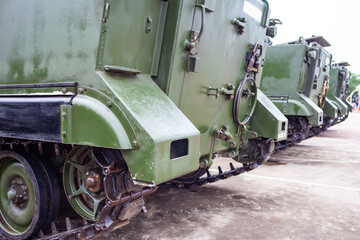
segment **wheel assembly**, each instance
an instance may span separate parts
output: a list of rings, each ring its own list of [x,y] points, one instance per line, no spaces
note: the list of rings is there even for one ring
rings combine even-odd
[[[25,159],[22,155],[12,151],[4,151],[0,153],[0,229],[4,236],[10,239],[26,239],[35,233],[47,223],[48,205],[48,194],[46,182],[40,162],[29,158]]]
[[[104,175],[103,174],[103,169],[99,164],[92,150],[87,147],[77,147],[72,150],[65,163],[64,166],[63,182],[66,195],[70,203],[76,212],[88,220],[95,221],[99,220],[101,207],[105,205],[106,195],[104,191],[103,182]]]

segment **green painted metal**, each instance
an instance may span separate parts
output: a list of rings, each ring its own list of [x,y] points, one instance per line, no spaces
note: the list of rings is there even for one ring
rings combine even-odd
[[[351,110],[352,112],[352,108],[351,104],[347,104],[346,101],[346,94],[348,87],[348,82],[350,78],[351,74],[349,70],[344,66],[340,64],[333,64],[330,73],[330,79],[329,90],[327,96],[334,104],[338,106],[339,115],[344,116],[346,116]]]
[[[345,100],[345,103],[348,107],[349,112],[352,112],[353,108],[352,104],[347,100]]]
[[[98,221],[100,214],[100,205],[105,203],[106,196],[104,191],[93,192],[89,190],[88,186],[86,184],[86,180],[90,172],[96,172],[102,180],[104,178],[101,169],[97,163],[94,155],[92,150],[87,147],[82,146],[78,146],[73,149],[70,153],[64,165],[63,174],[63,179],[65,192],[68,199],[73,208],[83,217],[89,220],[94,221]]]
[[[325,116],[330,118],[334,119],[338,117],[338,113],[339,109],[340,106],[328,98],[326,96],[324,108],[323,109]]]
[[[312,62],[311,59],[310,51],[318,51],[313,55],[315,60],[321,47],[315,47],[306,43],[301,41],[295,44],[269,46],[267,50],[266,58],[261,85],[261,89],[272,101],[284,115],[293,116],[307,116],[310,126],[320,126],[323,122],[323,111],[318,105],[319,90],[322,89],[324,79],[325,79],[329,66],[323,71],[324,68],[310,68]],[[328,55],[323,52],[324,60],[328,61]],[[318,83],[314,85],[315,79],[317,75]],[[325,73],[320,74],[321,71]],[[322,82],[318,82],[322,79]]]
[[[101,93],[91,88],[79,89],[84,93],[74,98],[71,105],[65,105],[61,106],[61,115],[62,119],[61,138],[63,143],[93,146],[98,146],[110,148],[129,149],[137,148],[137,142],[134,131],[127,118],[118,106],[110,99]]]
[[[260,71],[255,80],[258,86],[260,84],[262,64],[264,59],[267,39],[265,35],[269,19],[268,12],[268,5],[266,1],[221,1],[209,0],[203,1],[207,10],[203,13],[201,8],[195,6],[196,2],[191,0],[184,1],[169,1],[169,15],[178,17],[177,22],[172,18],[168,19],[165,29],[164,43],[161,54],[158,75],[153,79],[201,132],[201,145],[200,152],[202,157],[210,156],[215,153],[225,156],[238,153],[238,147],[246,145],[249,134],[240,134],[237,126],[232,117],[233,100],[228,98],[227,91],[229,84],[237,88],[244,77],[244,70],[246,62],[246,53],[250,51],[253,44],[258,43],[264,47],[263,54],[260,59]],[[203,28],[200,41],[193,50],[196,55],[191,55],[185,48],[185,40],[191,39],[192,34],[198,35]],[[239,114],[242,120],[249,111],[249,104],[251,104],[251,98],[247,98],[241,102]],[[214,132],[224,128],[232,137],[232,141],[224,141],[218,138],[214,138]],[[244,33],[240,34],[238,28],[232,24],[232,20],[242,17],[246,19],[245,29]],[[263,132],[256,133],[256,136],[277,138],[281,131],[271,134]],[[259,118],[265,114],[255,110],[253,116]],[[247,131],[252,128],[253,123],[249,122],[246,127]],[[281,120],[277,119],[275,125],[282,124]],[[256,9],[255,13],[250,11],[249,8]],[[197,67],[188,68],[190,64]],[[244,147],[245,151],[249,151]]]
[[[35,188],[38,187],[37,183],[33,182],[34,176],[30,169],[26,169],[22,163],[15,158],[10,156],[2,156],[0,159],[0,212],[4,221],[5,222],[0,222],[0,228],[12,236],[29,236],[28,232],[32,229],[38,220],[38,215],[36,218],[35,216],[37,208],[36,205],[37,201],[36,200]],[[12,183],[16,178],[22,181],[23,185],[27,187],[27,195],[29,199],[23,207],[13,204],[8,197],[8,191],[11,187]]]
[[[258,90],[258,96],[257,100],[258,100],[255,110],[254,115],[250,122],[250,130],[255,132],[264,137],[273,139],[279,141],[287,139],[288,124],[287,126],[288,121],[286,117],[282,113],[274,104],[272,104],[271,100],[265,96],[265,95],[262,91]]]
[[[250,0],[232,1],[210,0],[201,1],[191,0],[126,0],[118,1],[112,0],[76,1],[66,0],[59,2],[40,0],[36,1],[14,0],[0,3],[0,22],[8,23],[11,18],[11,24],[0,24],[0,83],[7,84],[61,82],[79,82],[78,94],[72,101],[72,105],[61,105],[61,143],[121,149],[132,176],[138,183],[152,185],[167,181],[198,169],[200,158],[211,158],[216,154],[238,154],[239,146],[244,152],[252,150],[246,147],[248,140],[260,137],[280,139],[283,131],[279,126],[287,123],[264,96],[259,97],[258,105],[255,97],[244,97],[239,110],[241,118],[251,110],[250,102],[256,108],[252,116],[256,120],[248,122],[246,126],[239,128],[232,118],[233,94],[245,76],[246,55],[257,42],[264,49],[259,60],[259,74],[250,74],[259,87],[267,44],[266,30],[269,20],[269,7],[266,1]],[[171,159],[173,141],[183,141],[188,153]],[[190,30],[196,35],[202,28],[202,33],[191,55],[185,47],[185,41],[191,39]],[[255,127],[266,114],[261,109],[271,115],[270,131]],[[233,138],[230,142],[213,137],[216,130],[224,131]],[[246,18],[245,31],[241,34],[238,26],[233,25],[233,19]],[[43,89],[42,95],[60,95],[62,89]],[[36,90],[10,90],[2,93],[21,94]],[[209,95],[209,87],[219,90],[219,96]],[[247,84],[245,90],[251,90]]]

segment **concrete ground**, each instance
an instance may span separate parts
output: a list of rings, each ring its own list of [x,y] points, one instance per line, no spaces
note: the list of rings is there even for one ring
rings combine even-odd
[[[249,173],[211,184],[190,189],[186,188],[178,189],[168,185],[163,186],[154,194],[149,197],[147,203],[148,213],[135,217],[128,226],[99,238],[108,240],[121,239],[243,239],[360,239],[360,113],[352,113],[346,121],[330,128],[325,132],[273,156],[268,163]],[[229,159],[217,159],[214,165],[222,165],[224,170],[228,168]]]

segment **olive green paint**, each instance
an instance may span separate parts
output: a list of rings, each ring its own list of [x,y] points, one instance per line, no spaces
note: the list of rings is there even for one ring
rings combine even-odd
[[[347,70],[345,66],[342,66],[334,63],[330,72],[330,78],[329,89],[327,95],[327,96],[338,108],[339,113],[342,117],[343,116],[347,115],[351,110],[352,112],[352,106],[346,103],[346,93],[347,85],[351,75],[349,71],[350,70]]]
[[[287,133],[288,121],[286,117],[282,113],[265,95],[262,91],[258,90],[258,101],[255,109],[253,118],[251,119],[250,126],[250,130],[256,132],[261,136],[279,141],[287,139]]]
[[[208,86],[221,89],[231,83],[237,87],[244,77],[246,52],[251,50],[251,44],[260,43],[264,49],[260,62],[262,66],[266,48],[266,28],[269,18],[269,9],[266,1],[247,0],[262,13],[258,22],[250,12],[243,11],[245,1],[206,1],[204,33],[198,46],[199,72],[187,72],[187,61],[190,56],[184,47],[185,40],[190,38],[190,30],[200,30],[201,11],[194,0],[170,0],[166,2],[159,0],[136,0],[50,1],[5,0],[0,5],[0,23],[0,82],[4,84],[62,82],[79,82],[79,90],[71,105],[61,106],[61,137],[62,143],[121,149],[134,180],[149,185],[159,184],[195,170],[199,167],[199,158],[218,153],[237,152],[240,145],[244,152],[251,151],[252,146],[246,147],[247,140],[253,135],[251,130],[244,130],[238,136],[238,128],[232,118],[233,99],[226,100],[225,95],[207,96]],[[280,131],[267,132],[259,128],[258,136],[278,138],[282,131],[277,128],[284,119],[270,106],[266,106],[266,110],[273,115],[272,125]],[[188,155],[170,160],[171,142],[188,138]],[[224,127],[233,137],[232,143],[213,138],[213,131]],[[230,20],[243,16],[247,20],[245,32],[241,35]],[[242,102],[240,112],[244,115],[249,108],[249,97]],[[46,94],[59,94],[60,89],[43,89]],[[4,93],[21,94],[30,90],[0,91]],[[261,111],[255,111],[253,117],[258,120],[265,114]],[[258,108],[271,103],[262,97]],[[251,124],[259,124],[256,120],[247,124],[247,129],[251,129]],[[260,86],[261,70],[255,80]]]
[[[326,97],[325,102],[325,104],[323,110],[326,117],[333,118],[337,118],[338,116],[338,112],[339,110],[338,105],[333,102],[333,101]]]
[[[265,93],[284,115],[293,116],[306,116],[311,126],[320,126],[323,122],[323,110],[318,106],[318,102],[313,99],[309,98],[309,92],[306,94],[309,84],[313,84],[313,80],[314,72],[309,71],[309,66],[306,61],[306,54],[309,48],[309,46],[305,43],[298,43],[296,44],[269,46],[267,50],[266,59],[261,82],[261,90]]]

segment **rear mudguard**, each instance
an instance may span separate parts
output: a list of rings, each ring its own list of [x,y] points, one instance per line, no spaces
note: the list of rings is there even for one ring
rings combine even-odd
[[[310,126],[321,126],[323,123],[323,110],[319,107],[309,98],[303,94],[297,92],[297,97],[295,98],[282,97],[270,98],[275,105],[284,115],[293,116],[303,116],[307,117]]]
[[[257,132],[258,136],[265,138],[270,138],[278,141],[285,140],[287,137],[288,124],[288,120],[262,91],[258,88],[258,93],[257,104],[254,112],[250,121],[251,131]]]
[[[332,103],[334,102],[330,100],[330,99],[326,97],[325,100],[325,104],[323,109],[325,117],[327,117],[333,119],[338,117],[338,113],[339,109],[336,104]]]

